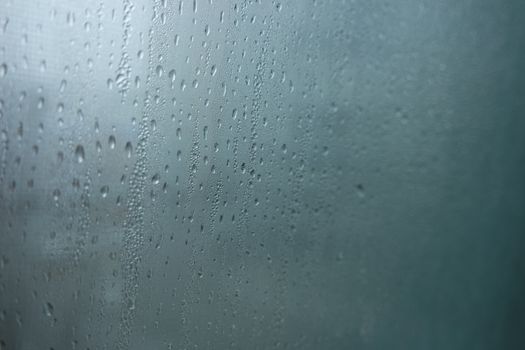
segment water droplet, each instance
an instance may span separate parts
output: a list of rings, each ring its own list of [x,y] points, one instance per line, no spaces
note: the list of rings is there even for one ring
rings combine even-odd
[[[115,136],[111,135],[112,136],[109,136],[108,140],[108,144],[110,148],[110,149],[114,149],[116,146],[116,141]]]
[[[130,158],[132,154],[133,148],[131,142],[128,141],[125,146],[125,151],[127,155],[128,158]]]
[[[129,310],[134,310],[135,308],[135,302],[133,298],[129,298],[127,301],[127,305]]]
[[[4,77],[7,73],[8,72],[8,68],[6,64],[4,63],[0,65],[0,78]]]
[[[75,22],[75,14],[71,12],[68,12],[66,17],[66,21],[68,25],[73,26]]]
[[[18,126],[16,134],[17,134],[17,138],[18,140],[22,140],[23,138],[24,132],[24,128],[22,123],[19,123],[19,126]]]
[[[361,184],[357,184],[356,186],[357,194],[359,198],[364,198],[365,196],[364,186]]]
[[[170,82],[174,82],[176,78],[176,72],[173,68],[168,74],[169,78],[172,81]]]
[[[126,75],[122,73],[118,73],[115,79],[115,83],[120,87],[124,86],[126,83]]]
[[[46,302],[44,308],[46,316],[51,317],[53,316],[54,311],[54,307],[50,302]]]
[[[82,145],[77,145],[76,149],[75,150],[75,156],[77,160],[78,163],[82,163],[84,161],[85,157],[84,149]]]
[[[151,181],[154,184],[159,184],[160,180],[160,176],[157,172],[156,174],[152,176]]]
[[[101,187],[100,191],[102,198],[106,198],[109,192],[109,186],[104,186],[102,187]]]
[[[163,73],[163,67],[160,65],[159,64],[156,68],[156,73],[159,78],[162,77]]]
[[[406,124],[408,121],[408,116],[406,112],[402,109],[401,108],[397,108],[395,112],[396,117],[402,122],[400,123]]]

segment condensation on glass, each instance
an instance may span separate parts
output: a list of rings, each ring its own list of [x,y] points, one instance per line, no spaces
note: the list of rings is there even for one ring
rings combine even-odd
[[[517,349],[525,340],[525,259],[525,74],[525,4],[521,1],[386,1],[329,1],[109,0],[85,1],[4,0],[0,2],[0,349]]]

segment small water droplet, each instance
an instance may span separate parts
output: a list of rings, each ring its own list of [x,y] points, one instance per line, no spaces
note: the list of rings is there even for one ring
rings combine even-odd
[[[4,63],[0,65],[0,78],[5,77],[8,71],[8,69],[7,64]]]
[[[163,73],[163,67],[160,65],[159,64],[156,68],[156,73],[159,78],[162,77]]]
[[[359,198],[364,198],[365,196],[364,186],[361,184],[357,184],[356,186],[357,194]]]
[[[58,91],[62,93],[66,89],[67,85],[67,80],[63,79],[60,83],[60,88],[59,86]]]
[[[50,302],[46,302],[44,307],[46,316],[51,317],[53,316],[54,311],[54,307]]]
[[[120,87],[124,86],[126,83],[126,75],[122,73],[118,73],[115,79],[115,83]]]
[[[154,184],[159,184],[160,180],[160,176],[157,172],[156,174],[152,176],[151,181]]]
[[[112,136],[109,136],[108,140],[108,144],[110,148],[110,149],[114,149],[116,146],[116,141],[115,136],[111,135]]]
[[[77,160],[78,163],[82,163],[84,161],[85,157],[84,149],[82,145],[77,145],[76,149],[75,150],[75,156]]]
[[[131,142],[128,141],[125,146],[125,151],[127,155],[128,158],[130,158],[132,154],[133,148]]]
[[[169,78],[172,81],[170,82],[174,82],[176,78],[176,72],[173,68],[168,74]]]
[[[135,302],[133,298],[129,298],[127,301],[127,305],[129,310],[134,310],[135,308]]]

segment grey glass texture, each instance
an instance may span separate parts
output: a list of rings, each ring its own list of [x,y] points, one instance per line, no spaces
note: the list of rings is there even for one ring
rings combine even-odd
[[[525,4],[518,0],[395,0],[339,1],[99,0],[0,0],[0,349],[522,349],[525,338]]]

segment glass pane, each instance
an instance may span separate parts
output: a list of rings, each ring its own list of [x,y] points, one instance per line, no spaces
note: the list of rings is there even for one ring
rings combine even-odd
[[[343,1],[96,0],[4,0],[0,2],[0,349],[516,349],[525,341],[525,215],[525,30],[525,3],[518,0],[497,1]]]

